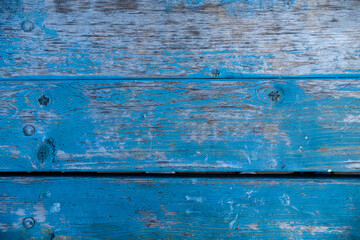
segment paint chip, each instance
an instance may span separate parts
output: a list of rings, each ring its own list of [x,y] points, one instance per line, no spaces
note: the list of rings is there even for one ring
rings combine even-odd
[[[53,203],[53,204],[50,211],[51,213],[55,213],[60,212],[61,208],[60,207],[60,203]]]

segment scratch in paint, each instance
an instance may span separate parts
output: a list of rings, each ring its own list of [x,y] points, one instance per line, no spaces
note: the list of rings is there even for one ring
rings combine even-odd
[[[332,227],[332,228],[324,226],[316,226],[296,225],[292,225],[288,223],[280,222],[278,224],[279,228],[284,230],[288,230],[292,232],[297,232],[297,234],[301,235],[305,232],[307,232],[313,235],[320,233],[341,233],[345,231],[345,230],[350,228],[345,227]]]
[[[283,206],[291,207],[293,209],[297,211],[299,210],[294,206],[289,205],[291,204],[290,198],[285,192],[283,195],[279,197],[280,200]]]
[[[279,198],[283,206],[290,206],[290,197],[285,193]]]
[[[232,229],[234,224],[236,221],[238,217],[238,215],[237,213],[235,217],[229,224],[229,228]]]
[[[202,197],[192,197],[187,195],[186,197],[185,195],[185,199],[188,201],[193,201],[201,203],[204,202],[202,201],[206,199]]]
[[[360,115],[354,116],[356,115],[347,115],[345,119],[343,121],[346,123],[360,123]]]

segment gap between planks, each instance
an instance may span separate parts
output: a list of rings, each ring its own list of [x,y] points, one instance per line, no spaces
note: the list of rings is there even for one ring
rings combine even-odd
[[[4,78],[0,76],[0,82],[13,81],[75,81],[79,80],[90,81],[108,80],[127,81],[159,81],[180,80],[184,81],[193,80],[206,80],[227,81],[234,80],[232,81],[251,80],[296,80],[300,79],[304,80],[311,79],[311,80],[316,79],[326,80],[327,79],[360,79],[360,74],[341,74],[319,75],[318,74],[310,75],[286,76],[267,75],[245,74],[246,75],[228,73],[229,74],[219,77],[213,77],[198,75],[191,75],[184,77],[140,77],[102,76],[51,76],[53,75],[45,76],[25,76],[9,78]]]
[[[360,172],[104,172],[92,171],[88,172],[76,171],[69,172],[59,171],[46,171],[38,172],[29,171],[25,172],[0,172],[0,177],[15,177],[19,176],[24,177],[150,177],[167,178],[171,177],[175,178],[179,177],[180,178],[255,178],[303,178],[307,179],[330,178],[360,178]]]

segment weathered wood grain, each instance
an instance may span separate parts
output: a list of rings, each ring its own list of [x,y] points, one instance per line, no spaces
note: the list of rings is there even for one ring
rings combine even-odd
[[[360,81],[356,79],[297,79],[221,81],[197,80],[169,80],[127,81],[123,80],[53,81],[6,81],[0,83],[0,171],[6,171],[169,171],[337,171],[346,172],[359,171],[360,165]],[[271,95],[274,101],[269,100]]]
[[[359,217],[360,183],[359,179],[282,179],[270,178],[236,179],[198,178],[194,179],[162,178],[56,178],[49,177],[30,178],[14,177],[16,178],[1,178],[0,185],[0,239],[65,239],[69,240],[78,239],[265,239],[357,239],[360,234]],[[23,226],[23,219],[32,217],[35,223],[30,229]]]
[[[89,75],[141,77],[168,76],[187,76],[195,74],[203,76],[225,76],[229,73],[240,74],[290,75],[360,73],[360,33],[359,29],[360,15],[360,2],[356,0],[295,0],[153,0],[82,0],[78,1],[62,0],[1,0],[0,8],[0,77],[7,77],[35,75]]]

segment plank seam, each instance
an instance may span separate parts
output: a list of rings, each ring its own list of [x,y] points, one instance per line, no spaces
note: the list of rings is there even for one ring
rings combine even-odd
[[[75,77],[68,76],[70,77],[63,76],[59,77],[55,76],[49,76],[43,77],[41,76],[13,78],[4,78],[0,77],[0,82],[13,81],[75,81],[79,80],[90,81],[106,80],[129,81],[152,81],[157,80],[157,81],[180,80],[184,81],[191,80],[206,80],[227,81],[232,80],[236,81],[243,80],[292,80],[304,79],[302,80],[311,79],[348,79],[360,79],[360,75],[356,74],[346,74],[344,75],[326,75],[320,76],[316,75],[292,76],[236,76],[209,77],[188,76],[184,77],[101,77],[97,76]]]
[[[85,172],[76,171],[68,172],[55,171],[53,172],[49,171],[45,172],[0,172],[0,177],[144,177],[175,178],[254,178],[252,177],[261,178],[323,178],[360,178],[360,172],[330,172],[332,173],[324,172],[255,172],[251,173],[247,172],[172,172],[103,172],[95,172],[97,171]]]

